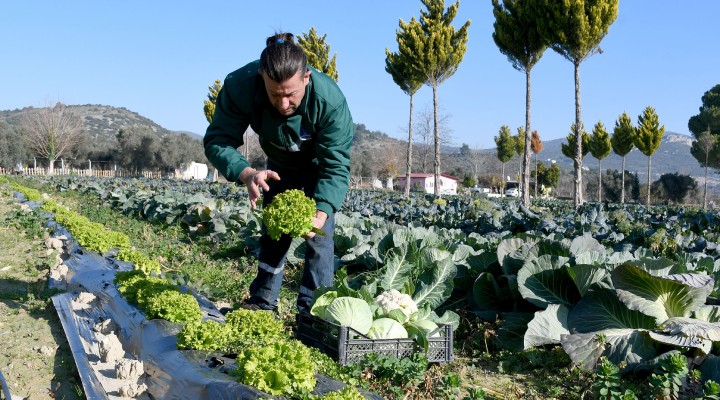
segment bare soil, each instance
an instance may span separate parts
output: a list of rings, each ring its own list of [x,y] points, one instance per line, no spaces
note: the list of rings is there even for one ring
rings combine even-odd
[[[44,399],[84,399],[81,384],[62,326],[51,301],[52,291],[48,289],[49,265],[56,256],[45,248],[43,235],[48,235],[39,230],[20,226],[14,222],[22,218],[18,212],[20,207],[7,188],[0,188],[0,369],[13,397],[33,400]]]

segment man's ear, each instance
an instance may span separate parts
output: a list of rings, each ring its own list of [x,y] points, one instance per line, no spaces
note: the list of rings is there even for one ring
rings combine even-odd
[[[309,79],[309,78],[311,74],[311,70],[309,69],[307,69],[304,75],[304,79],[306,80]]]

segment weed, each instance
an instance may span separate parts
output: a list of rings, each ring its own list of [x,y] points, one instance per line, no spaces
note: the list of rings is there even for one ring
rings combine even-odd
[[[720,384],[714,381],[710,380],[706,381],[703,387],[704,395],[703,400],[720,400]]]
[[[399,359],[374,353],[368,353],[361,361],[349,364],[344,370],[351,375],[360,377],[369,389],[383,394],[387,398],[402,398],[406,392],[413,392],[417,390],[417,386],[425,380],[425,372],[428,366],[427,358],[423,354],[415,353],[410,357]]]
[[[472,357],[477,357],[483,354],[488,354],[496,349],[492,341],[496,336],[496,324],[481,320],[476,317],[466,317],[461,313],[462,322],[454,333],[457,343],[462,343],[460,351]]]
[[[604,400],[625,399],[627,400],[636,399],[635,393],[628,389],[623,393],[621,390],[621,373],[619,367],[612,363],[605,357],[601,357],[598,366],[596,374],[596,379],[593,385],[593,392],[596,398]]]
[[[435,387],[435,392],[437,396],[442,399],[456,399],[461,387],[461,378],[457,374],[449,373],[441,378],[437,385]]]
[[[17,209],[7,213],[4,219],[5,224],[14,228],[30,238],[35,239],[41,238],[45,235],[46,231],[43,226],[45,219],[40,213],[32,211],[24,211]]]
[[[653,398],[655,399],[678,398],[682,385],[682,381],[688,374],[687,360],[685,356],[676,352],[669,357],[661,361],[659,366],[651,376],[649,384]]]
[[[464,400],[485,400],[488,395],[483,388],[469,388],[466,395],[461,399]]]

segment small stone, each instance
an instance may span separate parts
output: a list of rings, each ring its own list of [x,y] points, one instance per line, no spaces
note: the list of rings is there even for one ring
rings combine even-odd
[[[55,250],[62,251],[63,247],[63,241],[59,239],[52,237],[45,240],[45,246],[49,249]]]
[[[124,359],[120,359],[115,361],[115,370],[117,379],[121,379],[136,380],[144,373],[143,365],[142,361],[136,360]]]
[[[103,338],[99,343],[99,354],[101,362],[105,363],[109,362],[113,362],[124,357],[125,353],[122,347],[122,345],[118,338],[115,334],[111,334]]]
[[[56,348],[52,348],[48,346],[41,346],[37,351],[41,354],[45,355],[46,356],[51,356],[55,354],[56,352]]]
[[[119,389],[118,394],[122,397],[129,397],[134,398],[139,396],[144,393],[147,389],[147,385],[143,384],[131,384],[124,386]]]
[[[74,302],[84,304],[88,304],[92,302],[97,298],[94,294],[87,292],[82,292],[78,294],[78,295],[74,300]]]
[[[112,319],[106,319],[101,322],[96,323],[93,327],[93,330],[102,334],[106,335],[114,332],[117,327],[117,326]]]
[[[58,281],[65,280],[69,271],[69,267],[67,265],[63,264],[62,265],[62,260],[60,260],[60,264],[55,268],[54,267],[51,271],[51,276],[53,279]]]

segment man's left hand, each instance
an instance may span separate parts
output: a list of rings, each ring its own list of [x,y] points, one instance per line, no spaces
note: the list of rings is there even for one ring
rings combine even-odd
[[[325,212],[320,210],[316,210],[315,216],[312,218],[312,222],[313,226],[316,230],[322,230],[323,226],[324,226],[328,216]],[[310,238],[315,237],[316,233],[311,231],[307,235],[303,236],[306,238]]]

